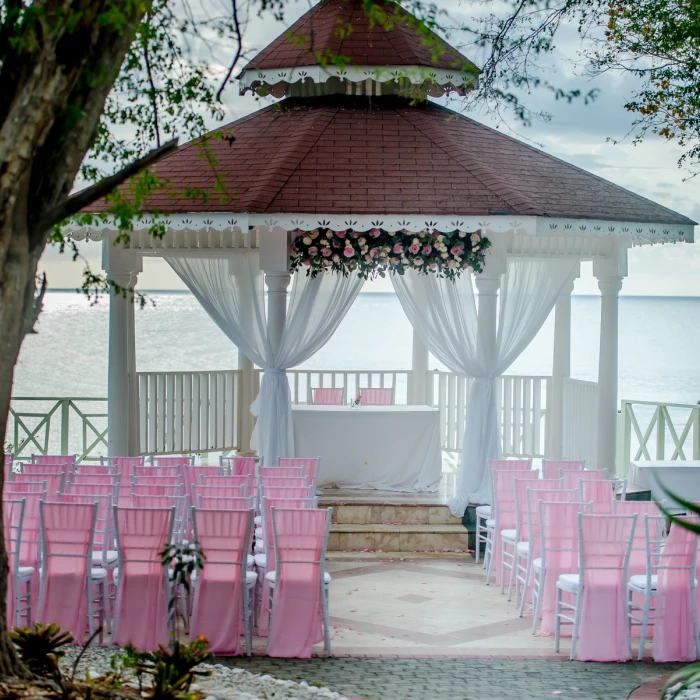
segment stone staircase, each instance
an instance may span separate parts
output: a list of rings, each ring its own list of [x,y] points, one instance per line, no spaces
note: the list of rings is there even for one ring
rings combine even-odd
[[[321,507],[333,506],[333,515],[328,547],[330,552],[367,550],[399,553],[461,551],[467,553],[469,533],[459,518],[453,517],[446,505],[413,503],[409,504],[391,504],[357,500],[350,503],[322,496],[318,499]]]

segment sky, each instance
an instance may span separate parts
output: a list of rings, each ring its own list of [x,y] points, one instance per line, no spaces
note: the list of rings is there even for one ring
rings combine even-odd
[[[629,76],[622,77],[611,74],[590,78],[573,62],[581,45],[574,30],[565,27],[558,40],[558,49],[550,65],[545,67],[547,78],[567,89],[578,88],[585,92],[597,87],[600,96],[591,104],[557,102],[542,90],[523,97],[534,111],[544,110],[552,114],[549,121],[536,120],[527,128],[513,117],[507,118],[483,111],[466,113],[471,117],[635,192],[700,222],[700,175],[694,180],[676,166],[682,150],[673,144],[652,136],[637,145],[627,138],[633,119],[623,106],[634,85]],[[700,243],[641,247],[629,250],[629,275],[623,286],[622,294],[645,296],[700,296]],[[249,59],[310,7],[307,0],[286,5],[284,23],[267,18],[252,17],[246,26],[245,47]],[[41,269],[47,272],[50,287],[73,288],[80,284],[83,265],[49,247],[42,260]],[[180,289],[184,286],[166,264],[160,260],[146,259],[138,282],[141,289]],[[223,94],[228,123],[265,106],[271,99],[259,100],[250,95],[239,96],[237,84],[233,82]],[[436,0],[439,7],[447,12],[452,25],[483,10],[483,4],[472,0]],[[596,279],[591,277],[590,265],[584,265],[575,289],[578,294],[598,293]],[[454,33],[447,38],[478,64],[485,58],[479,49],[463,48],[464,36]],[[94,268],[100,268],[100,245],[82,243],[81,252]],[[384,283],[366,287],[378,292],[391,289]],[[450,108],[461,110],[460,100],[451,99]]]

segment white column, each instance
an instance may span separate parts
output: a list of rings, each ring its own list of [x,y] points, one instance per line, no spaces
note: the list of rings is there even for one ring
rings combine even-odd
[[[618,360],[618,296],[622,286],[623,276],[598,276],[598,283],[601,294],[601,324],[599,358],[598,397],[597,468],[605,468],[612,475],[615,471],[617,414]]]
[[[108,456],[129,456],[129,439],[130,414],[129,393],[129,317],[130,309],[133,305],[127,292],[131,279],[131,273],[109,271],[108,279],[118,285],[119,291],[111,290],[110,295],[109,324],[108,379]]]
[[[563,458],[564,443],[563,439],[564,425],[564,380],[570,377],[571,351],[571,295],[574,284],[573,278],[571,283],[564,288],[555,305],[555,321],[553,355],[552,390],[552,405],[548,408],[550,412],[549,428],[550,432],[549,447],[549,457],[559,459]]]
[[[254,398],[254,364],[239,348],[238,353],[238,368],[241,372],[240,376],[238,408],[239,412],[238,431],[238,454],[246,456],[254,453],[250,447],[250,441],[254,423],[254,419],[249,410]]]
[[[136,371],[135,342],[135,309],[136,305],[133,294],[138,278],[138,274],[132,273],[129,284],[127,316],[127,356],[129,384],[128,388],[129,392],[129,449],[128,456],[135,456],[139,454],[140,449],[139,426],[139,411],[138,380]]]
[[[423,405],[427,403],[427,389],[429,362],[429,353],[428,349],[414,329],[413,331],[412,354],[412,370],[409,376],[409,382],[408,403],[415,405]]]
[[[478,293],[478,333],[477,340],[479,351],[484,357],[492,356],[496,350],[497,326],[498,293],[501,281],[501,274],[485,272],[475,276],[475,280]]]
[[[287,298],[287,290],[291,280],[291,273],[287,271],[265,271],[265,280],[268,290],[267,322],[268,334],[273,351],[276,353],[279,349],[286,322]]]

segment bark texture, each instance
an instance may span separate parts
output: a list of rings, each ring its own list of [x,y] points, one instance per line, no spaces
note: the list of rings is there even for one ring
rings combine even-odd
[[[14,368],[24,336],[34,324],[40,306],[37,302],[37,265],[53,225],[59,222],[78,170],[93,141],[104,104],[141,19],[149,8],[148,0],[34,0],[31,12],[24,12],[22,23],[0,26],[0,434],[3,446],[10,405]],[[7,589],[7,560],[4,547],[0,547],[0,675],[26,675],[8,638],[4,603]],[[8,6],[20,7],[20,0],[6,0]],[[4,539],[0,518],[0,543]],[[0,497],[3,475],[0,471]]]

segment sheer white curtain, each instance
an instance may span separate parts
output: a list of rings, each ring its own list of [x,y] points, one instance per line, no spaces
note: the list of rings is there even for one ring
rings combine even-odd
[[[344,277],[333,274],[322,274],[313,279],[303,274],[294,274],[285,325],[279,349],[275,352],[269,338],[266,318],[263,274],[260,269],[258,252],[249,250],[231,253],[228,257],[167,257],[168,262],[219,327],[244,354],[264,370],[259,394],[250,410],[258,417],[253,442],[267,464],[275,465],[279,456],[294,456],[290,390],[285,370],[306,361],[328,341],[353,303],[363,284],[357,276]]]
[[[528,345],[544,323],[565,284],[572,278],[576,263],[564,260],[509,259],[500,295],[500,313],[494,354],[487,353],[483,341],[479,343],[476,300],[473,292],[471,275],[464,275],[454,281],[412,273],[392,276],[393,284],[403,308],[416,331],[431,352],[453,372],[475,378],[468,400],[460,471],[458,475],[456,496],[449,503],[452,513],[461,517],[469,503],[490,503],[491,497],[487,466],[488,460],[501,456],[500,426],[497,413],[495,379],[506,370]]]

